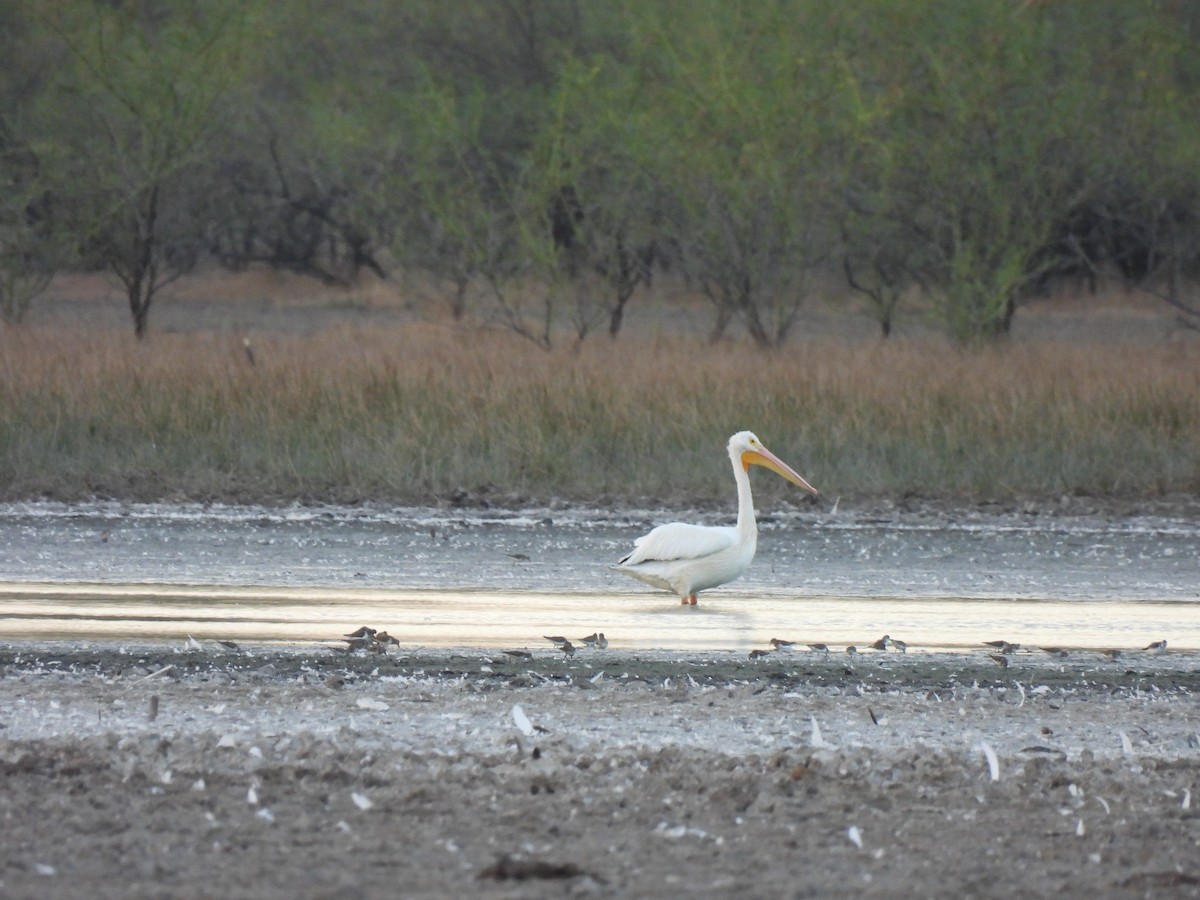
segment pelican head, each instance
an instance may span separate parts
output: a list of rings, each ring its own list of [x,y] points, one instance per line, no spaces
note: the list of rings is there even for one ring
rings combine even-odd
[[[756,435],[748,430],[734,434],[730,439],[728,445],[729,454],[735,465],[740,465],[747,473],[752,465],[757,465],[769,469],[790,482],[818,497],[820,493],[793,469],[768,450]]]

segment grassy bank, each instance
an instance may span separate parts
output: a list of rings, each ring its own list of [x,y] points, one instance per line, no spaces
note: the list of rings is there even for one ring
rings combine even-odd
[[[504,499],[564,497],[585,500],[727,500],[732,488],[722,444],[732,431],[749,427],[830,497],[920,495],[973,499],[1085,493],[1136,496],[1200,491],[1200,360],[1191,345],[1104,347],[1044,344],[958,350],[935,339],[912,342],[801,342],[767,355],[741,344],[710,346],[698,340],[626,337],[615,343],[592,339],[577,352],[542,353],[509,334],[429,325],[369,329],[333,328],[314,335],[258,340],[252,365],[238,339],[227,334],[155,335],[139,346],[127,334],[38,328],[0,333],[0,493],[7,497],[104,495],[130,498],[367,499],[426,502],[464,490]],[[782,496],[788,487],[766,477],[755,480],[763,495]]]

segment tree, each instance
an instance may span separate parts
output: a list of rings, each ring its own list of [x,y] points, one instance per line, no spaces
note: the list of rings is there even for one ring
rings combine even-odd
[[[0,320],[15,325],[23,320],[33,301],[47,286],[67,258],[62,231],[56,227],[53,195],[45,171],[49,163],[43,156],[51,151],[46,147],[41,155],[35,150],[14,140],[0,119]]]
[[[528,337],[544,331],[525,322],[510,299],[516,283],[529,266],[520,245],[517,199],[519,175],[513,162],[490,152],[484,130],[488,96],[481,90],[464,96],[431,81],[409,94],[399,117],[408,135],[390,182],[393,202],[405,197],[407,211],[396,237],[396,255],[411,268],[427,272],[436,281],[447,281],[452,287],[452,313],[460,319],[468,309],[471,292],[477,290],[494,301],[503,320]]]
[[[1091,281],[1108,278],[1161,299],[1176,311],[1185,327],[1200,328],[1200,303],[1195,302],[1195,285],[1200,276],[1200,185],[1196,177],[1195,149],[1200,139],[1200,123],[1194,113],[1200,100],[1200,67],[1194,49],[1200,34],[1200,16],[1193,6],[1166,7],[1151,17],[1118,3],[1099,18],[1089,16],[1073,25],[1087,33],[1091,43],[1104,51],[1090,56],[1089,84],[1094,102],[1085,120],[1093,129],[1079,156],[1086,171],[1081,199],[1063,213],[1055,248],[1062,267],[1086,272]]]
[[[55,195],[54,176],[62,157],[59,147],[39,132],[35,110],[57,68],[56,41],[38,24],[36,13],[18,3],[0,9],[0,56],[6,63],[0,70],[0,320],[13,325],[23,320],[36,297],[44,290],[53,276],[70,258],[69,235],[60,225],[62,197]]]
[[[661,12],[645,12],[642,58],[644,95],[653,113],[646,124],[654,132],[637,143],[651,154],[646,166],[670,196],[663,223],[687,273],[717,311],[712,336],[718,339],[732,321],[740,321],[757,344],[770,347],[781,343],[792,330],[813,273],[829,259],[837,236],[831,221],[830,161],[837,153],[836,144],[828,139],[831,90],[821,42],[822,29],[793,4],[780,2],[739,5],[715,2],[688,5],[689,28],[678,29],[674,17],[655,18]]]
[[[1072,151],[1083,82],[1059,68],[1070,64],[1056,48],[1054,30],[1043,28],[1033,11],[1014,12],[1005,5],[934,3],[929,16],[940,32],[932,41],[926,33],[912,56],[919,61],[893,121],[900,132],[906,166],[903,194],[895,210],[906,231],[916,235],[925,247],[916,273],[933,291],[936,316],[954,337],[964,341],[1007,334],[1019,299],[1035,285],[1049,263],[1044,253],[1063,209],[1069,207],[1078,189],[1078,171]]]
[[[531,150],[525,181],[543,187],[530,209],[549,213],[539,222],[536,216],[528,240],[539,271],[553,286],[579,341],[605,318],[610,338],[620,333],[627,305],[639,287],[650,283],[657,254],[656,188],[632,147],[642,135],[621,69],[609,60],[587,60],[565,59],[541,130]]]
[[[234,91],[242,80],[254,8],[227,0],[193,6],[184,4],[160,16],[151,9],[76,0],[55,8],[60,17],[49,23],[69,50],[69,59],[54,95],[58,138],[71,161],[61,188],[72,199],[75,232],[81,237],[86,258],[112,273],[124,288],[137,337],[144,338],[152,305],[162,288],[192,269],[201,246],[203,228],[194,213],[206,188],[202,164],[207,143],[221,127]]]

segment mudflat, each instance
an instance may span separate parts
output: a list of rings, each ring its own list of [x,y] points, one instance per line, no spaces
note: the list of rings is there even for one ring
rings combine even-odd
[[[0,646],[1,893],[7,897],[409,897],[1200,896],[1200,653],[1052,654],[1040,651],[860,655],[645,652],[582,650],[569,658],[551,649],[517,657],[500,651],[397,648],[375,655],[309,647],[8,643]]]

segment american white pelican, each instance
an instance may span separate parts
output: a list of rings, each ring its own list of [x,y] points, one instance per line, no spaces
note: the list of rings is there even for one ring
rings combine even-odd
[[[673,592],[681,598],[681,603],[696,605],[698,592],[729,582],[742,574],[754,558],[757,541],[757,527],[748,472],[751,465],[763,466],[814,495],[819,494],[807,481],[767,449],[753,433],[744,431],[733,435],[728,441],[728,451],[737,484],[738,498],[738,517],[736,526],[710,527],[675,522],[658,526],[635,542],[635,549],[618,563],[617,570],[653,586]]]

